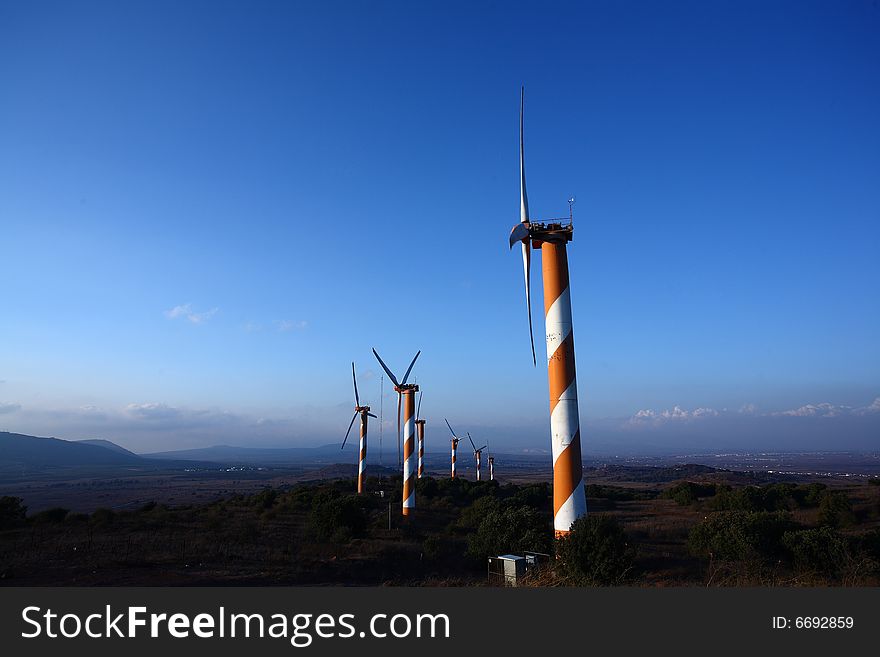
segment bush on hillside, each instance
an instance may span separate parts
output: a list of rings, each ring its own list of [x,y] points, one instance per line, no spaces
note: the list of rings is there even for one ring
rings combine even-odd
[[[557,559],[554,565],[557,574],[565,584],[577,586],[611,586],[624,584],[631,571],[634,551],[630,546],[623,530],[614,517],[605,515],[587,515],[580,518],[573,524],[569,533],[556,542],[556,553]]]

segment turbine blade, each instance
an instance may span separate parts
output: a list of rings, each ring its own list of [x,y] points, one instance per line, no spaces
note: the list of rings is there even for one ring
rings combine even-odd
[[[524,108],[524,87],[521,87],[521,100],[520,123],[520,157],[521,179],[521,222],[525,223],[529,223],[529,216],[528,201],[526,187],[524,160],[523,114]]]
[[[480,452],[485,449],[486,449],[487,445],[484,445],[484,446],[480,448],[477,450],[476,451]]]
[[[530,246],[527,239],[522,244],[523,261],[525,284],[525,289],[530,337],[531,350],[533,358],[533,365],[536,366],[536,356],[534,340],[531,305],[530,290]]]
[[[444,420],[446,423],[453,437],[453,438],[457,438],[457,437],[454,431],[446,418],[444,418]]]
[[[397,427],[398,449],[398,464],[399,468],[402,464],[401,435],[401,412],[402,394],[398,391],[397,416]]]
[[[419,395],[419,399],[417,407],[416,419],[421,419],[420,416],[420,407],[423,394],[420,390]]]
[[[360,407],[359,397],[355,373],[355,365],[352,361],[352,374],[354,387],[354,391],[356,399],[356,406]]]
[[[413,359],[408,368],[402,380],[402,384],[405,384],[412,369],[416,361],[420,354],[420,349]]]
[[[386,373],[395,385],[396,386],[400,385],[394,375],[385,364],[380,357],[374,347],[372,350],[378,361]]]
[[[467,434],[467,435],[470,442],[475,453],[477,450],[473,441],[468,431]]]
[[[522,245],[523,265],[531,348],[533,359],[533,365],[536,366],[536,357],[531,312],[530,279],[530,267],[531,263],[529,233],[529,214],[525,175],[524,154],[524,87],[521,87],[520,130],[520,158],[521,180],[521,223],[513,228],[509,237],[510,249],[516,241],[521,241]]]
[[[368,412],[367,414],[370,418],[371,417],[375,419],[378,419],[376,415],[373,414]]]
[[[358,414],[357,410],[353,416],[347,432],[346,431],[345,437],[340,449],[343,449],[349,435],[354,422]]]

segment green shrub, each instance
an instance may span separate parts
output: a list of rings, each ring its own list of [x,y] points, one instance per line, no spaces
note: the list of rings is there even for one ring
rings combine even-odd
[[[654,490],[634,489],[615,486],[592,484],[587,484],[585,487],[585,493],[587,497],[601,499],[605,499],[613,502],[618,501],[651,500],[658,497],[658,492]],[[711,494],[715,494],[713,485]]]
[[[425,558],[430,561],[441,561],[453,558],[460,558],[461,554],[461,548],[460,543],[447,536],[433,535],[425,539],[423,543],[423,553]]]
[[[846,539],[833,529],[825,527],[788,532],[782,538],[783,545],[790,551],[795,566],[804,571],[812,571],[831,576],[836,575],[847,560],[849,552]]]
[[[786,512],[763,512],[730,511],[709,515],[690,531],[687,544],[692,553],[698,556],[709,557],[726,561],[749,561],[773,558],[781,554],[784,548],[781,543],[784,533],[797,529],[797,525]]]
[[[258,493],[252,496],[249,501],[250,504],[262,509],[269,509],[274,505],[278,497],[278,491],[272,488],[266,487]]]
[[[98,508],[91,515],[90,521],[93,525],[101,527],[105,526],[109,526],[115,523],[117,515],[112,509],[104,508]]]
[[[495,505],[485,513],[480,520],[475,531],[468,536],[468,555],[480,561],[490,556],[524,551],[549,552],[550,544],[550,531],[549,522],[529,506]]]
[[[815,507],[819,505],[823,493],[827,488],[826,484],[818,483],[813,483],[808,485],[799,487],[804,491],[804,506]]]
[[[428,498],[432,499],[438,497],[439,488],[437,480],[432,477],[426,476],[416,480],[416,495],[417,499],[422,498]]]
[[[32,520],[38,523],[61,523],[67,516],[70,510],[60,507],[55,507],[43,511],[33,515]]]
[[[366,530],[367,522],[366,515],[358,498],[350,495],[344,495],[334,490],[319,493],[314,497],[313,504],[309,517],[308,526],[310,530],[318,540],[329,540],[335,542],[345,542],[354,537],[362,536]]]
[[[513,496],[512,501],[517,504],[523,506],[529,506],[533,508],[540,509],[545,508],[550,510],[552,502],[552,494],[550,484],[546,482],[531,484],[520,487],[516,491]]]
[[[486,517],[500,512],[501,506],[500,502],[494,497],[484,497],[479,499],[463,510],[456,524],[459,529],[470,531],[475,531]]]
[[[23,503],[23,498],[8,496],[4,496],[0,498],[0,530],[8,529],[20,526],[24,523],[26,516],[27,508]]]
[[[818,518],[820,525],[836,528],[850,526],[856,523],[856,517],[853,512],[851,504],[846,494],[840,491],[823,491],[820,497],[819,506],[819,514]]]
[[[555,542],[557,559],[554,565],[556,572],[565,583],[577,586],[611,586],[624,584],[631,570],[634,551],[629,545],[624,531],[612,516],[591,514],[580,518],[573,524],[569,533]]]
[[[666,489],[661,493],[660,497],[666,499],[672,499],[680,505],[685,506],[693,504],[701,497],[707,497],[716,495],[716,486],[713,484],[708,484],[685,481]]]
[[[826,486],[822,484],[798,485],[791,483],[776,483],[763,486],[750,486],[734,489],[729,486],[719,486],[715,497],[708,506],[713,510],[724,511],[766,512],[793,510],[797,508],[816,507],[819,503],[819,499]]]

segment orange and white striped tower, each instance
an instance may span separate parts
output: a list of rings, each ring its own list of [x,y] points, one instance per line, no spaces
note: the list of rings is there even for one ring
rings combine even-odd
[[[415,499],[416,460],[415,447],[415,403],[414,394],[420,389],[414,384],[405,384],[398,387],[402,400],[404,422],[403,427],[403,481],[402,504],[402,514],[406,516],[414,513],[416,504]]]
[[[424,434],[426,421],[423,419],[417,419],[415,422],[418,440],[418,461],[417,478],[422,478],[424,471]]]
[[[452,434],[451,445],[451,478],[456,479],[456,471],[457,449],[459,443],[461,439],[457,437],[449,422],[444,417],[444,420]]]
[[[489,467],[489,479],[490,481],[494,481],[494,457],[489,455],[488,459]]]
[[[383,361],[374,348],[373,352],[381,366],[394,384],[399,397],[398,410],[403,407],[404,420],[403,427],[403,473],[402,514],[406,516],[414,514],[415,506],[415,481],[416,469],[415,446],[415,394],[420,388],[415,384],[405,384],[419,355],[420,351],[414,357],[400,383]],[[398,434],[400,434],[400,417],[398,413]]]
[[[344,448],[354,422],[359,414],[361,418],[357,484],[357,493],[361,495],[364,491],[366,460],[366,449],[368,418],[370,417],[377,418],[374,414],[370,413],[370,407],[360,405],[358,391],[356,380],[354,363],[352,361],[352,373],[355,397],[356,401],[355,411],[340,449]]]
[[[541,247],[544,290],[552,448],[554,467],[554,526],[557,536],[566,534],[575,520],[587,513],[584,488],[575,362],[566,243],[571,240],[572,230],[570,225],[564,230],[551,223],[535,234],[543,239]]]
[[[561,219],[540,223],[530,222],[525,181],[523,131],[523,100],[521,96],[520,129],[521,200],[521,222],[514,227],[510,236],[511,249],[516,242],[522,243],[527,304],[531,335],[531,311],[529,287],[530,269],[530,247],[541,249],[545,310],[545,323],[550,405],[550,418],[553,465],[554,529],[557,537],[567,534],[575,520],[587,513],[586,501],[583,484],[583,472],[580,436],[568,262],[566,244],[572,240],[573,228],[570,214],[568,223]],[[535,359],[534,341],[532,337],[533,363]]]
[[[472,439],[468,431],[467,435],[471,444],[474,452],[476,469],[475,473],[476,481],[481,481],[481,454],[483,450],[488,446],[486,445],[478,449]]]
[[[364,491],[366,459],[366,443],[368,416],[369,407],[365,407],[362,417],[360,432],[358,469],[357,482],[357,493],[361,495]]]

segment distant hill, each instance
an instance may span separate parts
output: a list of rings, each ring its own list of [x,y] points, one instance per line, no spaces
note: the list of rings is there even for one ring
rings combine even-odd
[[[132,457],[139,458],[138,455],[110,441],[102,439],[91,439],[87,440],[73,441],[77,443],[97,446],[112,450],[118,453],[127,455]]]
[[[84,441],[67,441],[55,438],[37,437],[7,432],[0,432],[0,452],[4,466],[32,468],[74,466],[139,465],[146,460],[115,445],[121,452],[102,445],[89,444]]]
[[[222,445],[203,448],[141,454],[143,458],[158,459],[177,459],[208,461],[231,464],[238,463],[273,465],[286,464],[328,464],[357,459],[350,454],[356,454],[357,446],[354,442],[348,453],[340,449],[339,445],[327,445],[309,448],[302,447],[282,448],[251,448]]]
[[[16,476],[26,472],[42,471],[60,468],[138,468],[146,470],[164,470],[184,468],[216,468],[218,464],[213,462],[172,459],[152,459],[137,455],[109,441],[103,440],[92,440],[70,441],[49,437],[38,437],[8,432],[0,432],[0,472]]]

